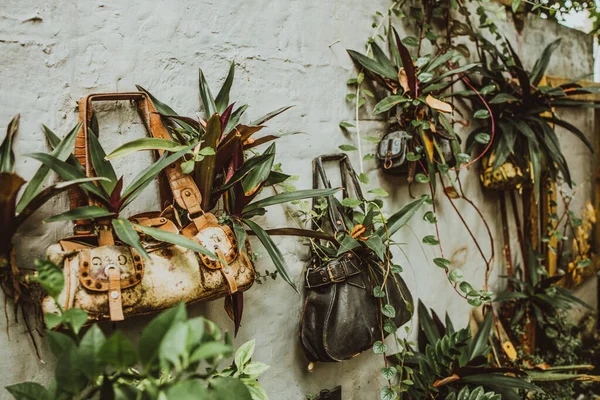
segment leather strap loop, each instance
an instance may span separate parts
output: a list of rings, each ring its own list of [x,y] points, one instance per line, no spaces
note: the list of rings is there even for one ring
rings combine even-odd
[[[111,321],[120,321],[124,320],[123,308],[122,303],[121,282],[119,268],[113,265],[106,268],[106,273],[108,277],[109,286],[108,294],[109,312]]]
[[[92,168],[87,141],[89,125],[93,115],[92,105],[94,101],[135,101],[140,115],[148,132],[151,137],[172,140],[154,105],[144,92],[126,92],[122,93],[113,93],[91,94],[79,100],[79,119],[83,123],[76,139],[74,154],[83,167],[88,177],[95,176]],[[191,176],[183,174],[181,170],[181,161],[177,160],[164,170],[170,190],[165,190],[165,185],[160,185],[162,207],[171,202],[171,196],[180,207],[186,210],[191,214],[196,214],[202,211],[200,206],[202,198],[200,191]],[[78,190],[76,194],[72,194],[71,209],[87,205],[86,197]],[[81,234],[90,233],[89,221],[76,221],[75,234]],[[165,151],[160,150],[157,154],[161,155]]]
[[[320,180],[325,188],[331,188],[332,186],[327,176],[323,163],[327,161],[338,161],[340,169],[341,181],[343,189],[343,197],[346,198],[349,196],[350,185],[347,179],[349,175],[354,194],[357,198],[364,201],[365,199],[356,174],[346,154],[332,154],[318,157],[313,160],[313,189],[319,189],[319,182]],[[334,195],[327,197],[328,203],[328,212],[331,225],[335,236],[339,233],[347,231],[342,212],[336,205]],[[313,219],[312,229],[317,231],[319,221]],[[317,212],[315,200],[313,198],[313,211]]]

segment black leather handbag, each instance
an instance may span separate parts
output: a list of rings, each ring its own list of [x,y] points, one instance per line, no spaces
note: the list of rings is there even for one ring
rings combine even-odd
[[[374,342],[382,339],[382,330],[381,299],[373,296],[374,286],[381,286],[385,273],[383,264],[372,251],[365,247],[358,250],[348,251],[336,257],[322,259],[314,250],[310,261],[305,270],[305,300],[301,319],[299,335],[302,348],[310,361],[333,362],[349,359],[372,347]],[[323,166],[323,161],[339,161],[345,198],[349,196],[348,176],[356,198],[364,199],[356,175],[345,153],[318,157],[313,160],[313,187],[318,189],[320,180],[326,189],[331,187]],[[399,327],[410,320],[413,301],[412,297],[403,279],[397,274],[389,274],[385,287],[387,294],[386,303],[393,305],[396,310],[395,324]],[[330,224],[335,237],[347,230],[344,211],[332,195],[328,200],[326,217],[328,221],[313,221],[313,229],[326,223]],[[313,211],[316,204],[313,199]]]

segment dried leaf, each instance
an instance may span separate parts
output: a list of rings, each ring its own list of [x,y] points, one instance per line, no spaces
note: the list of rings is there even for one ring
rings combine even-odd
[[[426,103],[432,108],[442,112],[448,113],[452,113],[452,106],[449,104],[434,98],[430,95],[429,94],[426,98]]]
[[[454,187],[450,186],[448,186],[444,188],[446,195],[452,199],[456,199],[461,197],[460,196]]]

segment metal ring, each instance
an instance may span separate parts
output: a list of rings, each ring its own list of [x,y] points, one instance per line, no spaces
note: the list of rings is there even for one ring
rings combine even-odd
[[[110,264],[106,266],[104,271],[106,276],[108,277],[109,273],[107,272],[111,269],[114,269],[118,271],[119,271],[118,267],[117,266],[113,264]]]

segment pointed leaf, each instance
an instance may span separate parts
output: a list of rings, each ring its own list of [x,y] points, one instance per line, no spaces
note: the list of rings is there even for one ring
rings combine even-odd
[[[259,126],[263,124],[278,115],[295,106],[285,106],[271,112],[256,120],[251,122],[249,125],[254,126]]]
[[[105,152],[94,133],[90,130],[88,130],[88,145],[91,162],[96,175],[102,177],[108,178],[108,181],[100,181],[101,186],[103,187],[107,194],[110,194],[113,190],[117,182],[116,174],[110,162],[106,160],[106,156]]]
[[[275,142],[266,149],[263,155],[267,155],[271,154],[274,156],[268,158],[262,163],[251,171],[242,181],[242,185],[245,195],[249,196],[255,193],[258,188],[262,185],[269,176],[274,162],[275,148]]]
[[[397,78],[397,74],[391,71],[383,65],[380,64],[378,60],[373,59],[355,51],[351,50],[347,50],[352,59],[370,72],[375,74],[389,79],[396,80]]]
[[[391,236],[395,233],[408,222],[425,201],[427,198],[427,196],[423,196],[418,199],[411,202],[406,205],[396,213],[389,218],[386,222],[387,228],[387,234],[385,227],[379,227],[375,233],[383,239],[385,239],[385,235]]]
[[[295,201],[310,198],[330,196],[338,192],[342,188],[336,188],[332,189],[315,189],[301,190],[287,193],[283,193],[265,198],[248,205],[244,208],[243,212],[249,212],[258,208],[268,207],[267,206]]]
[[[65,212],[48,218],[43,221],[47,223],[61,221],[69,221],[81,219],[84,220],[91,219],[95,219],[107,217],[113,217],[117,215],[105,208],[96,206],[85,206],[70,210]]]
[[[6,172],[11,173],[14,171],[15,157],[12,147],[14,138],[18,130],[20,115],[17,115],[10,121],[7,129],[7,133],[5,138],[0,146],[0,173]]]
[[[294,290],[298,291],[293,281],[290,276],[289,270],[283,256],[269,235],[257,224],[252,221],[245,219],[243,221],[257,236],[269,254],[280,275]]]
[[[179,151],[185,147],[175,141],[167,139],[157,138],[141,138],[124,144],[111,152],[106,158],[108,160],[126,156],[138,151],[151,150],[163,150],[171,152],[175,152]]]
[[[205,157],[202,161],[196,164],[195,171],[196,180],[202,196],[202,207],[204,210],[208,210],[213,190],[213,185],[215,174],[216,155],[205,156]],[[203,139],[202,148],[210,147],[216,150],[217,146],[217,143],[222,134],[220,118],[218,114],[213,114],[207,123],[206,132],[202,139]]]
[[[148,254],[144,248],[141,244],[140,240],[139,235],[134,226],[131,222],[122,218],[119,218],[112,220],[112,226],[113,226],[115,235],[124,243],[134,248],[139,254],[143,255],[146,259],[150,258]]]
[[[204,76],[202,69],[199,69],[199,86],[200,96],[205,112],[207,116],[212,116],[217,112],[217,108],[211,92],[209,87]]]
[[[16,213],[20,214],[27,206],[40,192],[50,173],[51,169],[48,165],[42,165],[36,172],[32,179],[29,182],[17,205]],[[79,124],[73,129],[72,129],[50,154],[60,160],[65,161],[72,152],[75,140],[81,124]],[[49,129],[44,126],[44,130]]]
[[[235,62],[231,62],[230,68],[227,76],[225,81],[216,98],[215,99],[215,103],[216,109],[218,113],[223,113],[228,106],[229,102],[229,96],[232,85],[234,79],[235,67]]]

